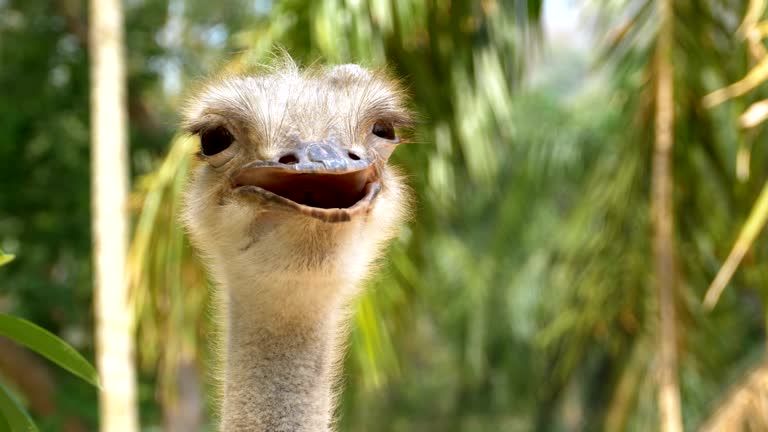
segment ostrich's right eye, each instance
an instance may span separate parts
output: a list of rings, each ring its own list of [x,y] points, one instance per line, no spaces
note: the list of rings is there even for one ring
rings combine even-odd
[[[234,141],[234,138],[230,132],[224,127],[219,127],[203,132],[200,137],[202,154],[205,156],[213,156],[229,148]]]
[[[390,140],[395,140],[396,136],[394,127],[391,123],[379,121],[374,124],[372,128],[372,133],[378,137],[383,139]]]

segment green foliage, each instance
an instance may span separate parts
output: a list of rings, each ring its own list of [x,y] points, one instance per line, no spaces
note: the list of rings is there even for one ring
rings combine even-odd
[[[603,66],[611,75],[610,83],[620,121],[596,158],[581,200],[558,228],[557,257],[550,269],[552,299],[543,305],[548,324],[543,327],[542,340],[549,369],[555,378],[547,383],[549,399],[563,405],[567,393],[577,391],[582,397],[581,412],[587,427],[614,430],[647,430],[657,428],[654,394],[656,321],[657,311],[651,262],[649,193],[654,113],[653,69],[658,20],[655,1],[627,1],[630,13],[619,25],[605,52]],[[754,309],[764,302],[766,248],[757,242],[752,261],[733,282],[730,297],[711,314],[701,304],[706,288],[719,268],[766,178],[765,149],[757,144],[766,138],[763,130],[746,133],[735,128],[742,103],[709,111],[702,99],[712,91],[741,77],[747,70],[746,51],[733,36],[747,2],[675,1],[673,63],[675,70],[675,105],[674,190],[678,281],[678,327],[683,407],[687,426],[692,428],[704,421],[731,381],[756,361],[754,352],[763,346],[764,313]],[[738,154],[751,148],[750,175],[739,179]],[[559,420],[550,416],[542,418],[541,428],[554,427]]]
[[[11,432],[35,432],[38,430],[35,424],[27,412],[7,390],[4,386],[0,385],[0,428],[6,427],[0,430],[7,430]]]
[[[97,373],[93,366],[76,351],[62,340],[44,329],[28,321],[0,313],[0,337],[6,337],[33,350],[49,359],[70,372],[95,386],[99,386]],[[11,431],[25,431],[32,432],[37,431],[37,427],[27,412],[0,382],[0,427],[6,422]],[[15,256],[4,254],[0,249],[0,266],[6,264],[12,260]]]
[[[388,252],[389,264],[360,302],[349,360],[350,379],[342,407],[342,430],[483,430],[503,428],[551,430],[566,427],[565,404],[578,411],[582,427],[651,430],[656,425],[651,362],[654,357],[655,314],[649,230],[649,200],[652,99],[643,75],[651,72],[655,12],[651,2],[633,2],[626,30],[610,42],[599,72],[600,86],[586,87],[587,63],[565,64],[536,90],[519,91],[526,53],[538,31],[527,19],[537,17],[538,3],[490,2],[481,9],[471,2],[453,2],[385,1],[346,1],[280,2],[251,28],[234,36],[244,49],[234,64],[267,62],[276,43],[302,61],[361,62],[373,66],[388,65],[407,80],[413,92],[415,110],[426,114],[417,131],[415,143],[401,146],[394,159],[404,165],[419,199],[415,220]],[[722,60],[728,51],[737,49],[724,20],[713,12],[694,19],[694,11],[713,11],[711,3],[680,4],[679,45],[675,48],[680,113],[675,164],[681,185],[677,193],[684,319],[681,327],[690,342],[683,357],[684,394],[699,393],[698,398],[683,398],[695,420],[723,387],[723,378],[752,357],[728,340],[753,342],[754,315],[736,319],[732,313],[707,317],[693,299],[701,297],[700,288],[717,267],[713,249],[727,244],[729,214],[745,208],[707,205],[714,194],[719,202],[736,202],[727,167],[736,136],[714,125],[733,124],[734,118],[719,112],[708,116],[697,99],[707,93],[704,75],[726,83],[737,67]],[[163,225],[146,224],[161,236],[174,231]],[[174,250],[160,236],[157,251]],[[171,186],[168,181],[146,188],[150,191]],[[738,336],[723,340],[716,329]],[[146,263],[172,261],[144,256]],[[172,223],[166,206],[158,214]],[[705,350],[717,339],[717,353]],[[523,18],[515,9],[534,11]],[[170,305],[184,299],[168,296]]]
[[[12,261],[15,257],[14,255],[10,254],[6,254],[1,251],[3,250],[0,250],[0,266],[2,266]]]
[[[596,15],[599,59],[561,49],[539,50],[541,1],[314,0],[202,2],[146,0],[126,3],[134,196],[131,205],[137,216],[131,252],[131,280],[139,327],[143,424],[157,428],[189,386],[180,372],[191,369],[199,381],[217,366],[205,347],[218,334],[208,311],[208,284],[176,220],[194,141],[172,136],[182,89],[216,70],[270,61],[276,45],[283,47],[300,62],[360,62],[372,67],[389,67],[408,84],[421,119],[412,142],[401,146],[392,158],[407,173],[416,198],[413,219],[387,253],[387,261],[358,305],[341,409],[341,430],[394,431],[576,430],[656,430],[654,394],[655,314],[651,257],[649,193],[653,107],[652,79],[656,33],[655,1],[600,2],[586,13]],[[712,313],[701,306],[704,292],[731,248],[768,176],[765,129],[738,130],[739,115],[766,95],[763,87],[711,110],[701,102],[707,94],[742,79],[750,70],[751,54],[737,36],[738,21],[748,8],[746,0],[690,0],[675,2],[673,62],[676,70],[675,207],[679,272],[680,357],[686,425],[691,429],[705,420],[732,383],[755,362],[764,346],[768,246],[759,235]],[[0,152],[0,246],[22,257],[3,271],[0,305],[70,339],[80,352],[91,352],[90,277],[88,102],[85,1],[6,0],[0,2]],[[77,416],[93,420],[97,403],[72,381],[58,375],[59,395],[66,395]],[[63,428],[51,419],[51,431]]]
[[[0,313],[0,336],[5,336],[33,350],[59,365],[61,367],[91,384],[98,387],[98,376],[96,371],[90,363],[68,344],[48,331],[26,320]]]
[[[37,429],[29,415],[4,386],[0,382],[0,431],[36,431]],[[13,260],[14,256],[4,253],[0,249],[0,267]]]

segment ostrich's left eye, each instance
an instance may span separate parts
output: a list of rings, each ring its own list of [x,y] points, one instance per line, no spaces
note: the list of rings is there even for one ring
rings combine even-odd
[[[202,154],[206,156],[212,156],[220,153],[230,147],[230,145],[234,142],[234,138],[230,132],[224,127],[216,127],[218,128],[203,132],[200,137]]]
[[[391,123],[380,121],[374,124],[372,128],[372,133],[376,136],[383,139],[391,140],[395,140],[396,136],[394,127]]]

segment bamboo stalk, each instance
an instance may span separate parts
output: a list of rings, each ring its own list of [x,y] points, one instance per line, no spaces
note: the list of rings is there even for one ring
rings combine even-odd
[[[673,19],[672,0],[660,0],[658,4],[661,19],[656,56],[656,97],[655,140],[652,171],[652,217],[654,228],[653,242],[658,308],[658,350],[659,372],[658,402],[660,413],[660,430],[664,432],[679,432],[683,429],[677,368],[677,334],[675,296],[676,275],[674,234],[673,177],[672,151],[674,143],[674,71],[671,61],[673,37]]]
[[[100,427],[102,432],[133,432],[138,430],[134,360],[133,317],[129,302],[125,264],[126,259],[128,226],[127,201],[128,190],[126,88],[123,41],[123,16],[121,0],[90,0],[89,44],[91,60],[91,123],[92,159],[91,168],[92,194],[94,282],[94,310],[96,322],[96,361],[102,387],[99,394],[100,408]]]

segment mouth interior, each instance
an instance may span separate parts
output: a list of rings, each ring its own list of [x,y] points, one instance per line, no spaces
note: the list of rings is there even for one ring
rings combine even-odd
[[[265,167],[246,170],[235,177],[234,188],[245,186],[255,186],[283,198],[308,207],[323,209],[345,209],[353,206],[365,197],[369,189],[367,185],[373,182],[373,167],[345,173],[319,173],[292,171],[279,168]]]

